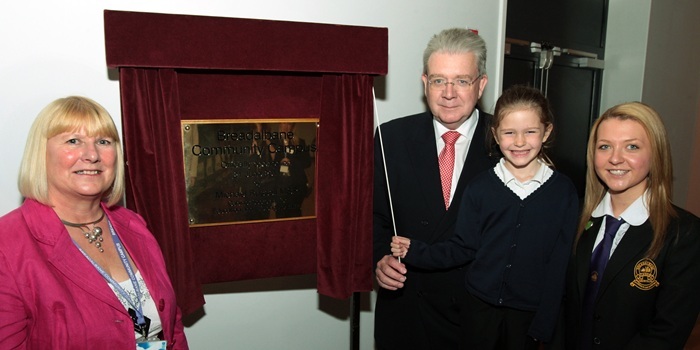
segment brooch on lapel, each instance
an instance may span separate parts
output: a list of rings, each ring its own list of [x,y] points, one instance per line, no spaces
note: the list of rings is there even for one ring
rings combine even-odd
[[[593,224],[593,222],[589,220],[586,224],[585,229],[586,230],[588,230]]]
[[[656,280],[657,274],[657,268],[653,260],[647,258],[643,258],[636,263],[634,269],[634,280],[630,284],[630,286],[638,288],[645,291],[653,288],[659,286],[659,282]]]

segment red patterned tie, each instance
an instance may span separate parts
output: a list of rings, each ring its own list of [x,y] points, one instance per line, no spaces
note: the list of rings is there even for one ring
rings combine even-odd
[[[453,131],[448,131],[442,135],[445,145],[439,156],[439,163],[442,187],[445,206],[446,210],[449,206],[450,202],[450,196],[455,157],[455,149],[454,145],[460,135],[459,132]]]

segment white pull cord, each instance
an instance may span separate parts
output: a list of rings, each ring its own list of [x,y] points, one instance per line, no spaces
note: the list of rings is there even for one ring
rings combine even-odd
[[[397,236],[397,230],[395,220],[391,191],[389,182],[384,149],[382,135],[379,119],[378,117],[377,104],[374,88],[372,88],[374,113],[375,121],[377,125],[377,129],[379,140],[385,177],[390,209],[392,224],[394,231],[394,236]],[[400,262],[402,258],[397,257],[398,261]]]

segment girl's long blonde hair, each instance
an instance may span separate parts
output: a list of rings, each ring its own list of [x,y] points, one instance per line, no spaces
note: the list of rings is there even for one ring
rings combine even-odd
[[[594,163],[598,129],[602,122],[609,119],[631,120],[640,124],[648,136],[651,149],[651,158],[647,184],[649,219],[653,229],[653,240],[647,252],[647,258],[656,258],[664,243],[669,223],[677,214],[672,204],[672,187],[673,171],[670,145],[665,128],[658,113],[651,107],[640,102],[628,102],[613,107],[604,112],[595,122],[590,133],[587,148],[587,165],[585,197],[576,239],[576,244],[585,229],[593,211],[601,201],[606,193],[607,187],[596,175]]]

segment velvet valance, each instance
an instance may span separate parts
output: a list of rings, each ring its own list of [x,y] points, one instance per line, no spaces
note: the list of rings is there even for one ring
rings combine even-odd
[[[387,29],[378,28],[212,17],[105,11],[107,66],[119,69],[125,154],[127,162],[127,206],[144,216],[162,248],[181,308],[187,315],[204,303],[200,285],[207,283],[311,273],[318,274],[318,292],[336,298],[347,298],[355,291],[370,291],[372,286],[371,231],[372,160],[373,112],[373,76],[387,73]],[[269,118],[319,118],[315,173],[316,218],[200,227],[189,227],[188,220],[180,121],[184,119],[264,119]]]

